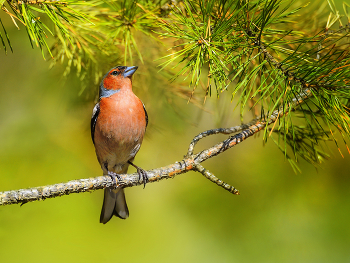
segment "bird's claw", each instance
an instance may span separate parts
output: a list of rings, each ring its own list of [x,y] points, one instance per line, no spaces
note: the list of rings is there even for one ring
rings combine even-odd
[[[141,180],[142,179],[144,186],[145,189],[146,184],[148,181],[148,177],[146,171],[141,168],[138,167],[137,170],[137,172],[139,176],[139,180]]]
[[[146,171],[132,163],[131,161],[128,161],[128,163],[137,169],[137,172],[139,176],[139,181],[141,181],[141,179],[142,179],[144,186],[145,189],[146,184],[148,181],[148,177]]]
[[[111,178],[113,182],[115,188],[119,187],[117,186],[117,182],[116,178],[119,180],[117,181],[121,181],[121,177],[116,173],[109,171],[108,170],[108,174]]]

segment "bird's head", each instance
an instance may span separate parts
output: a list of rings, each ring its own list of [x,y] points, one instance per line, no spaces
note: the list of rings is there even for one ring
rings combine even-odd
[[[133,66],[129,67],[125,66],[118,66],[114,68],[113,68],[104,76],[100,85],[100,98],[104,97],[108,97],[118,92],[123,89],[131,89],[131,78],[132,76],[138,68],[137,66]]]

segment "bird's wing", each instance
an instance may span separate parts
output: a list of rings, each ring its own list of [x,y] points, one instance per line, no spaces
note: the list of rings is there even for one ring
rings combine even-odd
[[[93,144],[94,142],[94,136],[95,128],[98,116],[100,111],[100,106],[98,102],[94,107],[92,116],[91,121],[91,133]]]
[[[142,103],[145,114],[146,122],[146,128],[148,124],[148,115],[144,104]]]

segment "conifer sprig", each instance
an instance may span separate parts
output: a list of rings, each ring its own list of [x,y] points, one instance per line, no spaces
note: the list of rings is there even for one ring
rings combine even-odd
[[[71,41],[70,33],[67,27],[64,23],[72,24],[77,20],[87,20],[87,16],[76,9],[72,8],[73,3],[75,4],[76,1],[29,1],[12,1],[9,0],[0,2],[1,10],[8,14],[16,27],[24,26],[30,40],[30,44],[33,46],[35,45],[41,49],[43,57],[45,58],[45,52],[48,52],[51,57],[53,57],[48,42],[48,35],[54,35],[51,25],[54,25],[58,32],[63,35],[66,41]],[[12,51],[12,46],[7,33],[6,35],[6,42]],[[0,34],[1,41],[6,52],[7,50],[3,36]],[[3,26],[4,32],[6,32],[6,30]]]
[[[278,140],[275,140],[295,169],[295,165],[287,152],[292,149],[295,159],[299,156],[315,165],[328,156],[316,147],[323,141],[331,139],[337,143],[331,130],[336,129],[344,138],[349,136],[350,125],[347,106],[350,98],[348,76],[350,76],[350,55],[349,30],[343,26],[338,30],[329,30],[337,21],[341,25],[339,12],[331,5],[332,15],[323,29],[315,33],[305,31],[293,30],[294,19],[298,12],[302,12],[301,7],[293,8],[292,1],[287,5],[280,1],[199,1],[195,4],[191,1],[186,1],[174,9],[171,17],[172,23],[160,23],[163,30],[162,37],[175,39],[180,44],[173,46],[177,50],[166,57],[162,67],[171,66],[181,68],[174,77],[184,75],[191,78],[191,85],[194,90],[199,84],[202,77],[207,79],[207,92],[211,93],[211,84],[215,85],[217,95],[225,91],[231,92],[233,101],[240,105],[241,119],[251,106],[260,108],[260,115],[266,115],[281,107],[287,109],[292,100],[305,88],[311,88],[313,97],[305,101],[303,106],[298,109],[304,118],[296,117],[292,112],[281,117],[271,130],[265,129],[264,140],[278,133]],[[201,73],[208,70],[208,75]],[[209,26],[211,34],[207,34]]]

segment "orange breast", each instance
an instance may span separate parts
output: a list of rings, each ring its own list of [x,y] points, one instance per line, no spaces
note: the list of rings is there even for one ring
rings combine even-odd
[[[104,166],[107,162],[108,170],[119,173],[128,160],[132,160],[138,151],[142,142],[146,127],[146,118],[142,103],[132,91],[124,91],[122,90],[110,97],[102,98],[100,102],[100,112],[98,116],[95,128],[95,136],[94,136],[96,152],[97,156],[103,170]]]

